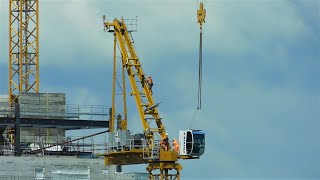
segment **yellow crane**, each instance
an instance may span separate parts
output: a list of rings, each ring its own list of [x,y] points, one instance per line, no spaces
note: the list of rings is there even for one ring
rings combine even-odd
[[[23,92],[39,92],[39,26],[38,21],[39,23],[39,0],[9,0],[9,65],[8,86],[9,94],[8,99],[10,107],[13,108],[15,103],[17,103],[19,94]],[[12,127],[7,129],[10,141],[13,145],[15,142],[15,128]]]
[[[205,145],[205,133],[200,130],[188,130],[179,132],[179,142],[180,148],[178,152],[169,147],[165,148],[161,145],[167,136],[166,130],[158,109],[159,104],[156,103],[153,97],[152,92],[146,81],[147,78],[142,68],[140,60],[134,47],[131,32],[128,28],[124,19],[115,19],[112,21],[104,21],[104,26],[106,31],[113,33],[114,37],[114,56],[112,101],[111,116],[109,120],[109,147],[108,152],[104,154],[106,165],[119,165],[142,164],[147,164],[147,170],[149,173],[149,179],[180,179],[180,172],[183,168],[177,159],[194,159],[198,158],[204,153]],[[130,137],[127,126],[126,104],[124,106],[124,120],[117,116],[117,130],[114,130],[116,109],[115,105],[116,57],[116,48],[118,44],[121,57],[122,75],[126,73],[133,91],[129,94],[134,97],[137,109],[143,129],[142,139],[135,139]],[[125,88],[122,88],[124,105],[126,102]],[[122,81],[126,80],[123,76]]]
[[[39,0],[9,0],[9,69],[9,101],[10,105],[14,104],[17,100],[19,93],[26,92],[39,92],[39,23],[38,25],[39,19]]]

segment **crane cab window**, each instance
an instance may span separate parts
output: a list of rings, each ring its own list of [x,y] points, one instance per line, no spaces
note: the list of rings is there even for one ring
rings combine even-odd
[[[201,130],[189,130],[191,129],[188,130],[179,132],[179,140],[180,150],[179,154],[182,156],[187,156],[191,158],[197,158],[204,154],[205,148],[205,133]]]
[[[187,154],[191,154],[192,152],[192,147],[193,149],[192,145],[193,146],[192,134],[189,130],[187,133],[186,146]]]
[[[192,155],[195,156],[199,156],[203,155],[205,148],[205,134],[202,132],[194,132],[193,135],[193,146]]]

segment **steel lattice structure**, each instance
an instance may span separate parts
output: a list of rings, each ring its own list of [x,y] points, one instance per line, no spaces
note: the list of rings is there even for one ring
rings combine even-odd
[[[9,104],[16,102],[19,93],[24,92],[39,92],[39,33],[39,15],[38,8],[39,0],[9,0],[9,68]]]

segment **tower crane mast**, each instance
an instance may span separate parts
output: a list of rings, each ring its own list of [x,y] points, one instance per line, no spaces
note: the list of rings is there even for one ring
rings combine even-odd
[[[9,90],[8,99],[9,105],[12,109],[18,101],[19,93],[28,92],[32,92],[39,93],[39,23],[39,7],[38,0],[9,0],[9,71],[8,90]],[[15,144],[15,128],[7,128],[8,133],[9,137],[10,143]]]
[[[19,93],[26,92],[39,92],[39,23],[39,5],[38,0],[9,0],[9,67],[9,101],[10,105],[16,102],[18,97]]]

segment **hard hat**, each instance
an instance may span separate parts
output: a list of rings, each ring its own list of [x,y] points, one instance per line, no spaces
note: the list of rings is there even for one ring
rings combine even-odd
[[[174,137],[173,140],[176,140]]]
[[[168,136],[168,133],[166,133],[166,136]]]

